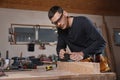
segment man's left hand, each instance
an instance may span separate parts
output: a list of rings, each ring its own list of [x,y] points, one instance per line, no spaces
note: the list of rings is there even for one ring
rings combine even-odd
[[[73,52],[69,53],[70,55],[70,59],[78,62],[79,61],[83,59],[84,53],[82,52]]]

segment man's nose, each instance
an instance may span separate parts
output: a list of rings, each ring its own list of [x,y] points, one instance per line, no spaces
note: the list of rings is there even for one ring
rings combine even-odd
[[[61,23],[59,22],[58,21],[57,26],[61,26]]]

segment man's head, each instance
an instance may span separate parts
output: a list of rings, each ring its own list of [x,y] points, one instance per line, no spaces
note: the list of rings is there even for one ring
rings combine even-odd
[[[66,29],[66,28],[68,25],[68,21],[67,16],[68,16],[66,11],[65,11],[59,6],[54,6],[51,8],[50,9],[48,13],[48,16],[52,23],[53,24],[54,24],[58,27],[62,29]]]

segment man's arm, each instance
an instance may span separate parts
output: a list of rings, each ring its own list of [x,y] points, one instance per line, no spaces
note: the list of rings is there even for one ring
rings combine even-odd
[[[63,58],[62,54],[63,55],[64,55],[66,47],[66,44],[63,38],[62,37],[61,33],[59,31],[58,33],[58,40],[56,50],[59,58]],[[60,55],[61,55],[61,56],[60,57]]]
[[[101,53],[102,51],[103,50],[104,50],[106,43],[101,34],[97,31],[95,27],[90,20],[86,19],[87,24],[86,22],[85,26],[85,30],[87,34],[90,38],[90,39],[94,41],[92,44],[85,49],[84,48],[83,53],[87,54],[91,53],[95,54],[96,53]]]

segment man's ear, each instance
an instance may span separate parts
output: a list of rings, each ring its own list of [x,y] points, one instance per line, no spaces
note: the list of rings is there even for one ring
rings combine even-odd
[[[68,16],[68,13],[65,11],[63,11],[64,16]]]

